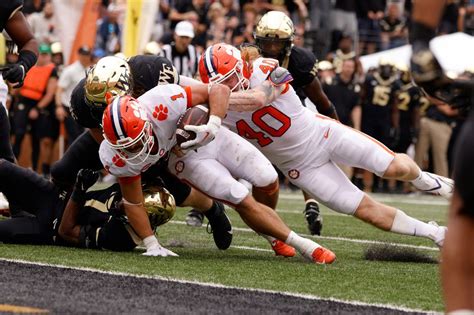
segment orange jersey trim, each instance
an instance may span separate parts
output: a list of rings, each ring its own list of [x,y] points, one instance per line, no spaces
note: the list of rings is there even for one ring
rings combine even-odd
[[[191,88],[190,86],[186,86],[185,88],[184,86],[185,93],[186,91],[187,101],[187,108],[193,107],[192,106],[192,95]]]

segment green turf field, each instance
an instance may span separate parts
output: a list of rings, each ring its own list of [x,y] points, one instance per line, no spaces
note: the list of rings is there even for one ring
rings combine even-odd
[[[215,248],[211,235],[207,234],[205,228],[187,227],[184,223],[186,209],[179,209],[171,222],[160,228],[158,236],[163,245],[178,253],[180,257],[155,258],[141,256],[137,253],[118,253],[43,246],[0,245],[0,257],[26,260],[139,274],[158,275],[172,278],[216,283],[241,287],[266,289],[307,294],[361,302],[387,304],[425,310],[443,311],[437,263],[369,261],[364,258],[364,251],[378,242],[384,242],[404,245],[403,249],[437,259],[439,252],[431,241],[417,238],[397,235],[380,231],[351,217],[344,216],[323,208],[324,223],[323,237],[314,239],[334,251],[339,259],[331,266],[322,266],[309,263],[300,256],[287,259],[274,256],[267,242],[248,229],[233,210],[227,209],[234,227],[234,239],[231,248],[226,251],[220,251]],[[376,196],[424,221],[434,220],[443,225],[446,219],[447,203],[441,199],[427,196]],[[306,225],[302,214],[303,202],[301,194],[285,192],[281,194],[278,208],[280,214],[288,225],[298,233],[307,235]]]

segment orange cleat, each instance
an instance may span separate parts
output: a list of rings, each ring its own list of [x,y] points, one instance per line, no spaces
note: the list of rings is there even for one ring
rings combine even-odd
[[[330,250],[323,247],[317,247],[313,252],[311,256],[312,256],[312,260],[314,263],[321,264],[329,264],[333,263],[336,259],[336,255],[331,251]]]
[[[275,240],[273,241],[272,242],[272,248],[274,251],[276,256],[291,257],[295,256],[296,255],[296,251],[294,248],[279,240]]]

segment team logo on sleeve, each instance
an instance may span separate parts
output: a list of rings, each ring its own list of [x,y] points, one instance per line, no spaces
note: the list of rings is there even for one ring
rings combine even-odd
[[[159,104],[159,106],[155,106],[154,110],[153,115],[154,118],[160,121],[163,121],[167,119],[168,115],[168,108],[162,104]]]
[[[183,172],[184,168],[185,168],[185,164],[184,162],[180,160],[181,161],[177,161],[175,165],[175,170],[177,173],[178,174],[182,172]]]
[[[118,167],[124,167],[126,163],[125,162],[117,153],[112,159],[112,162]]]
[[[297,170],[295,169],[291,169],[293,170],[288,171],[288,175],[291,179],[295,179],[299,178],[300,174],[301,173]]]

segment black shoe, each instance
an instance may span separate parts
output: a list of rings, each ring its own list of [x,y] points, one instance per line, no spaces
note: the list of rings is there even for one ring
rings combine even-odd
[[[308,202],[304,211],[304,214],[308,224],[308,228],[311,234],[314,235],[321,235],[322,225],[322,217],[320,213],[319,205],[315,202]]]
[[[190,226],[197,227],[201,227],[203,223],[204,218],[204,214],[201,212],[197,210],[193,209],[191,209],[188,213],[185,219],[187,225]]]
[[[224,250],[228,248],[231,244],[233,235],[232,226],[230,221],[225,212],[224,205],[220,202],[214,201],[213,207],[207,212],[205,214],[209,222],[207,227],[208,233],[212,233],[214,241],[216,245],[219,249]]]

